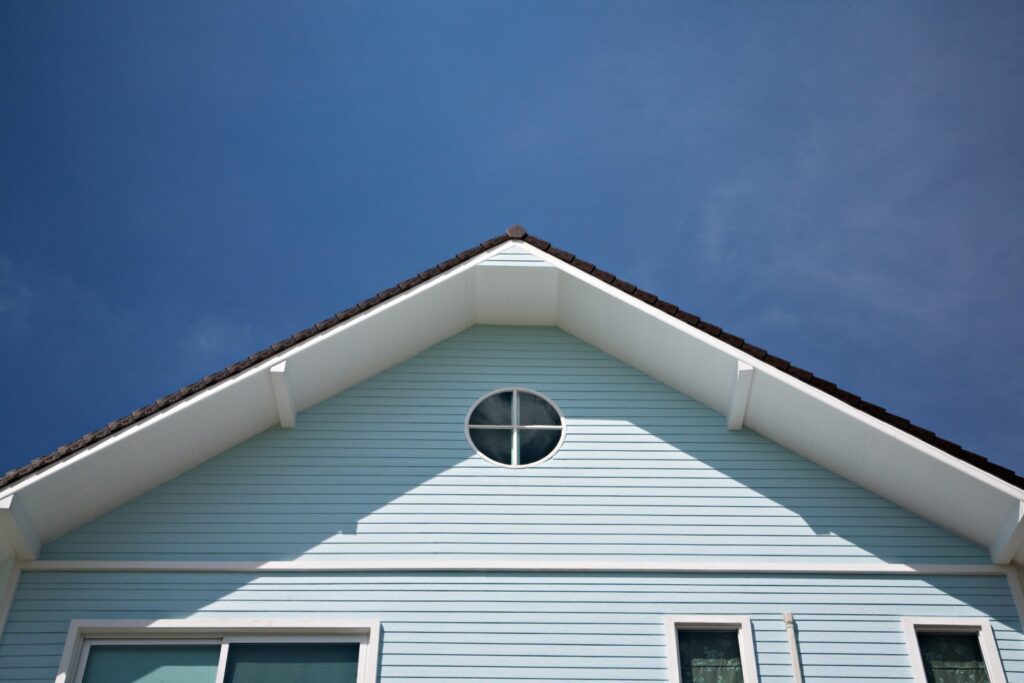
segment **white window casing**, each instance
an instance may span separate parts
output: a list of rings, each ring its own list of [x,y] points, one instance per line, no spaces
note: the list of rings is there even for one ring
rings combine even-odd
[[[686,630],[736,631],[738,639],[744,683],[759,683],[759,677],[751,621],[748,616],[665,616],[667,646],[669,683],[681,683],[681,671],[679,658],[678,631]]]
[[[979,639],[982,654],[988,675],[991,683],[1006,683],[1006,677],[989,619],[981,618],[908,617],[903,617],[902,623],[911,662],[912,673],[915,683],[927,683],[926,673],[917,635],[923,633],[976,634]]]
[[[75,620],[71,621],[55,683],[81,683],[91,645],[96,644],[108,645],[169,644],[182,645],[219,644],[221,648],[218,669],[218,683],[222,682],[230,643],[262,642],[287,643],[345,642],[359,644],[358,683],[373,683],[376,679],[379,653],[380,625],[378,620],[327,619],[197,619],[143,621],[125,620]]]

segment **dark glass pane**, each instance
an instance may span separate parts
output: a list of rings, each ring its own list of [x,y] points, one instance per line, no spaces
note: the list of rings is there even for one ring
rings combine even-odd
[[[679,657],[681,669],[681,680],[685,683],[742,683],[743,679],[737,631],[707,631],[679,630],[678,635]]]
[[[470,437],[474,445],[480,453],[499,463],[506,464],[512,464],[511,450],[512,434],[512,429],[470,429]]]
[[[551,404],[542,398],[525,392],[519,392],[519,425],[560,425],[561,421],[557,412]]]
[[[552,452],[561,436],[562,430],[558,429],[524,429],[519,429],[519,464],[524,465],[533,463],[542,459]]]
[[[919,633],[917,635],[927,679],[931,683],[990,683],[982,654],[978,634]]]
[[[212,683],[216,682],[220,645],[93,645],[90,650],[83,678],[83,683]]]
[[[245,643],[229,645],[225,683],[353,683],[357,682],[358,656],[358,643]]]
[[[511,410],[512,392],[502,392],[488,397],[479,403],[470,416],[469,421],[470,425],[511,425]]]

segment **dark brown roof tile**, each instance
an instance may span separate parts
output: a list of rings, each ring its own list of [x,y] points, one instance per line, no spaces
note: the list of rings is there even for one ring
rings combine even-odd
[[[593,264],[575,257],[571,263],[575,267],[581,270],[586,273],[590,274],[595,270],[596,266]]]
[[[654,305],[658,300],[657,296],[644,290],[637,288],[632,293],[632,295],[648,305]]]
[[[574,255],[570,253],[560,249],[554,247],[550,247],[546,252],[559,259],[568,263],[572,262],[574,258]]]
[[[636,291],[637,287],[633,284],[627,281],[616,278],[612,281],[612,285],[624,292],[628,294],[631,294]]]
[[[527,234],[524,239],[527,243],[532,245],[544,251],[546,251],[550,248],[551,244],[544,240],[538,238],[532,235]]]
[[[667,314],[671,316],[674,316],[678,310],[678,306],[665,301],[658,299],[654,304],[655,307]]]

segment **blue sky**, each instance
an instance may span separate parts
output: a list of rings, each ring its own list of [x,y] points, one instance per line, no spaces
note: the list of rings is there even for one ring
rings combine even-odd
[[[0,4],[0,397],[4,428],[0,469],[12,468],[516,224],[1003,465],[1024,471],[1024,318],[1024,3],[786,2],[744,4],[653,2],[473,2],[344,3],[12,2]]]

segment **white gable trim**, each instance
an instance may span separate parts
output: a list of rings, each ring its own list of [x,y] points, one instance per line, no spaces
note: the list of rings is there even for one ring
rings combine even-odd
[[[32,555],[30,550],[172,478],[269,427],[289,424],[297,413],[475,324],[554,325],[729,417],[729,423],[749,428],[859,485],[989,550],[997,564],[1024,559],[1022,517],[1024,491],[869,415],[745,353],[528,244],[511,240],[484,252],[446,272],[159,413],[9,487],[3,499],[18,495],[19,522],[0,535],[0,557]],[[511,266],[491,257],[511,250]],[[528,268],[517,265],[526,253],[536,265]],[[275,382],[271,367],[287,368]],[[31,530],[33,535],[11,535],[11,529]]]

